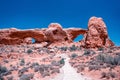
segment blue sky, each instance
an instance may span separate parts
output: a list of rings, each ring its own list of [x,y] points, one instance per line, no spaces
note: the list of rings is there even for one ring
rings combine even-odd
[[[120,45],[120,31],[119,33],[120,27],[119,28],[120,24],[120,0],[0,0],[0,29],[5,28],[15,27],[20,29],[39,28],[47,27],[51,22],[57,22],[61,24],[64,28],[70,27],[83,28],[87,29],[87,26],[89,18],[92,16],[102,17],[104,20],[107,26],[108,31],[110,38],[116,45]]]

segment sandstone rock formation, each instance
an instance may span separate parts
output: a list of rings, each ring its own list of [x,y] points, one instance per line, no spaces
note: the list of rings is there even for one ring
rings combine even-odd
[[[38,42],[41,42],[45,40],[45,37],[43,32],[42,31],[30,30],[21,30],[13,29],[9,29],[7,30],[1,30],[0,33],[0,44],[17,44],[24,43],[25,42],[26,44],[26,38],[30,37],[35,39],[37,43]]]
[[[80,41],[81,46],[88,48],[105,47],[103,46],[107,47],[112,46],[114,45],[112,41],[109,39],[105,23],[103,22],[102,18],[93,17],[91,18],[90,19],[88,23],[88,30],[77,28],[73,28],[63,29],[61,25],[57,23],[51,23],[48,27],[47,29],[40,29],[24,30],[19,30],[14,28],[8,29],[6,29],[0,30],[0,44],[10,45],[17,44],[25,43],[30,44],[32,43],[32,38],[36,39],[35,40],[35,43],[48,42],[48,43],[65,42],[73,42],[73,41],[78,35],[82,35],[84,36],[83,40]]]
[[[103,20],[101,19],[103,18],[92,17],[89,19],[88,26],[88,31],[85,37],[84,43],[85,41],[85,47],[91,48],[100,47],[105,47],[103,46],[107,47],[112,46],[114,45],[112,41],[109,39],[107,31],[106,26]]]
[[[47,41],[50,42],[54,42],[59,41],[59,42],[63,41],[67,41],[68,39],[66,32],[63,30],[61,25],[57,23],[51,23],[48,27],[48,28],[45,32],[46,38],[47,36]]]
[[[73,41],[77,36],[86,34],[87,30],[83,29],[78,28],[80,29],[76,28],[70,28],[68,29],[64,29],[68,36],[69,40]]]

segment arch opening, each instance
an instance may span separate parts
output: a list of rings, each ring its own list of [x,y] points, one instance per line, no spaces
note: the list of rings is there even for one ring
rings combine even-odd
[[[83,40],[84,36],[80,34],[80,35],[77,36],[74,40],[74,42],[78,42],[82,40]]]
[[[36,42],[36,41],[33,37],[32,40],[32,44]]]

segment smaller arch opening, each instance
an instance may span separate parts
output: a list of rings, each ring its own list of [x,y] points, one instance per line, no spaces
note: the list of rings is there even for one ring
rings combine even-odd
[[[36,42],[36,41],[33,37],[32,40],[32,44]]]
[[[74,40],[74,42],[78,42],[82,40],[84,36],[82,35],[78,35]]]

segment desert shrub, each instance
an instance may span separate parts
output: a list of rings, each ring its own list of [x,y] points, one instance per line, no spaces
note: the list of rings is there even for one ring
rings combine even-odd
[[[61,64],[58,62],[53,60],[51,63],[53,66],[59,66]]]
[[[103,47],[99,47],[98,50],[99,51],[103,51],[105,49]]]
[[[77,46],[73,45],[69,48],[71,52],[72,51],[73,51],[77,50]]]
[[[7,77],[7,80],[13,80],[13,76],[9,76],[11,77]]]
[[[6,63],[10,62],[8,60],[4,60],[5,64]]]
[[[32,63],[31,67],[38,66],[39,66],[39,63],[35,62],[33,63]]]
[[[1,76],[0,75],[0,80],[4,80],[5,79]]]
[[[96,53],[92,50],[86,49],[85,50],[83,55],[92,55]]]
[[[85,50],[83,55],[90,55],[90,51],[89,50]]]
[[[116,73],[114,72],[110,72],[112,71],[109,72],[105,73],[107,72],[102,72],[101,74],[101,78],[105,78],[109,79],[111,77],[112,78],[116,78]]]
[[[41,74],[44,73],[45,69],[44,70],[44,65],[40,65],[39,70],[39,71]]]
[[[101,61],[104,62],[105,60],[105,54],[98,54],[100,55],[96,56],[96,59]]]
[[[101,63],[95,60],[93,61],[92,59],[91,62],[90,60],[88,64],[91,65],[97,65],[101,64]]]
[[[23,74],[20,78],[20,80],[31,80],[34,76],[34,74]]]
[[[14,48],[13,50],[12,48],[10,52],[14,52]]]
[[[59,73],[60,72],[59,68],[54,68],[51,73]]]
[[[110,56],[111,55],[106,55],[105,58],[104,62],[112,65],[115,65],[114,61],[114,57]]]
[[[101,68],[97,65],[89,65],[89,71],[94,70],[99,70]]]
[[[39,66],[35,66],[34,69],[35,72],[38,72],[39,70]]]
[[[84,70],[85,66],[83,65],[79,65],[78,68],[78,72],[80,72]]]
[[[120,56],[120,52],[118,52],[114,54],[116,54],[116,55]]]
[[[22,67],[25,63],[25,60],[23,59],[21,59],[20,64]]]
[[[45,73],[41,74],[43,78],[47,76],[50,76],[49,72],[43,72]]]
[[[8,71],[4,73],[3,76],[10,75],[11,73],[11,71]]]
[[[33,67],[35,72],[38,72],[39,71],[42,75],[46,69],[47,70],[46,68],[45,70],[45,65],[38,65]]]
[[[118,55],[114,57],[114,64],[116,65],[120,65],[120,55],[119,57]]]
[[[115,78],[116,77],[116,73],[114,72],[110,72],[112,71],[108,72],[108,73],[111,78]]]
[[[2,74],[9,71],[8,70],[6,67],[5,67],[0,65],[0,74]]]
[[[28,54],[32,54],[30,53],[34,52],[30,49],[28,49],[27,52]]]
[[[107,74],[104,72],[101,73],[101,78],[105,78]]]
[[[20,76],[29,69],[27,67],[23,67],[21,70],[20,69],[18,73],[19,75]]]
[[[61,47],[60,49],[63,51],[67,51],[68,47]]]
[[[113,57],[109,55],[104,54],[100,54],[96,57],[97,59],[98,60],[105,63],[113,65],[120,65],[120,56],[115,56]]]
[[[76,58],[78,55],[74,53],[71,55],[72,58]]]
[[[110,50],[106,53],[112,53],[114,51]]]
[[[64,58],[62,58],[59,62],[59,63],[64,65],[65,63]]]

